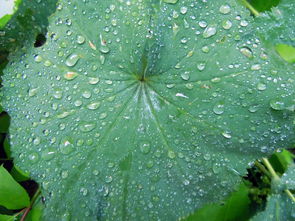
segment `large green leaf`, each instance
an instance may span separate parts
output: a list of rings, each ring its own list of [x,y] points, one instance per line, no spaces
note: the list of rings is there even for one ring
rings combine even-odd
[[[94,220],[98,219],[119,220],[175,220],[210,202],[215,202],[225,197],[237,183],[250,161],[273,152],[277,147],[287,147],[294,143],[294,67],[283,60],[275,53],[268,54],[269,46],[256,35],[257,27],[249,12],[233,0],[219,1],[171,0],[120,0],[74,1],[61,0],[56,13],[50,19],[47,42],[42,48],[31,49],[18,60],[11,62],[4,76],[4,105],[11,117],[10,139],[16,164],[23,170],[30,171],[33,178],[41,183],[46,203],[43,220]]]
[[[3,166],[0,166],[0,205],[5,207],[8,209],[20,209],[29,206],[30,202],[29,196],[23,187],[18,184],[11,176]]]

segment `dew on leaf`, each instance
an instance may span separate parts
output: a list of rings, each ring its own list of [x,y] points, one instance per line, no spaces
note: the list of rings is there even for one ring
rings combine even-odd
[[[190,76],[189,77],[189,72],[185,72],[181,73],[181,78],[184,80],[189,80]]]
[[[94,85],[98,83],[99,82],[99,78],[97,77],[90,77],[88,80],[89,84]]]
[[[220,13],[225,14],[226,14],[230,13],[231,9],[229,5],[222,5],[222,7],[221,5],[219,9]]]
[[[178,0],[162,0],[166,3],[174,4],[178,2]]]
[[[91,110],[95,110],[99,108],[100,104],[100,102],[94,102],[89,104],[88,103],[87,108]]]
[[[285,105],[283,101],[276,99],[274,99],[270,101],[270,107],[274,110],[281,110],[285,109]]]
[[[86,123],[81,123],[79,127],[79,129],[83,132],[89,132],[96,128],[96,124],[94,123],[88,122],[84,122]]]
[[[66,65],[70,67],[75,66],[79,59],[80,59],[79,55],[75,54],[70,54],[67,58],[65,62]]]
[[[71,80],[75,79],[78,75],[78,73],[76,72],[68,72],[64,74],[64,78],[67,80]]]
[[[38,153],[34,152],[30,154],[29,155],[28,157],[30,162],[35,163],[39,161],[39,157]]]
[[[32,97],[36,95],[38,91],[38,88],[33,88],[31,89],[30,89],[28,94],[29,94],[30,97]]]
[[[141,142],[139,146],[142,153],[146,154],[150,152],[151,146],[150,148],[150,143],[145,141],[143,142]]]
[[[85,91],[83,91],[82,96],[87,99],[89,99],[91,96],[91,92],[87,90]]]
[[[41,154],[41,158],[47,161],[48,161],[54,158],[56,152],[55,151],[53,148],[48,148],[44,150],[43,150]]]
[[[199,71],[203,71],[205,69],[206,65],[204,62],[201,62],[197,64],[197,67]]]
[[[232,22],[230,20],[226,20],[222,22],[222,27],[227,30],[231,28],[232,26]]]
[[[205,38],[209,38],[213,36],[217,33],[217,30],[215,25],[211,25],[207,26],[203,33],[203,37]]]
[[[218,104],[216,104],[213,108],[213,112],[218,115],[220,115],[224,113],[224,105],[220,103]]]
[[[80,35],[78,35],[77,38],[77,43],[79,44],[83,44],[85,41],[85,37],[84,37]]]
[[[249,58],[253,58],[253,54],[251,49],[247,47],[242,47],[240,50],[240,52],[244,55]]]
[[[258,83],[257,85],[257,89],[261,91],[267,90],[266,89],[266,85],[262,83]]]

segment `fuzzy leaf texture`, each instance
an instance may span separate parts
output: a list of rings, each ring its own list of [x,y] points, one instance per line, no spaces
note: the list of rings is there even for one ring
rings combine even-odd
[[[23,170],[30,171],[32,177],[41,184],[46,205],[42,220],[176,220],[211,202],[216,202],[228,195],[246,171],[247,166],[252,160],[271,154],[277,147],[287,147],[294,144],[294,66],[283,60],[273,49],[266,37],[269,30],[258,31],[259,23],[274,25],[266,17],[256,22],[246,9],[233,0],[220,1],[170,0],[121,0],[97,1],[60,0],[56,13],[50,18],[46,45],[41,48],[29,49],[22,57],[11,62],[4,75],[4,105],[11,117],[10,140],[16,164]],[[286,19],[293,15],[286,14]]]

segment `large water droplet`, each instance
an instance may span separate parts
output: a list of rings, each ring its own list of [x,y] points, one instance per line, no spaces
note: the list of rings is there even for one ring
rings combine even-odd
[[[77,54],[72,54],[68,56],[65,63],[66,63],[67,66],[71,67],[75,65],[78,61],[80,58]]]
[[[71,153],[74,149],[74,147],[72,139],[67,137],[67,138],[62,139],[60,145],[60,149],[61,153],[66,154],[67,154]]]
[[[91,110],[95,110],[100,106],[100,102],[94,102],[89,104],[88,103],[87,108]]]
[[[229,5],[222,5],[219,9],[220,13],[224,14],[228,14],[231,10],[231,9]]]
[[[71,80],[75,79],[78,75],[78,73],[74,72],[68,72],[64,74],[64,78],[67,80]]]
[[[79,127],[79,129],[83,132],[89,132],[93,130],[96,126],[96,124],[94,123],[88,122],[84,122],[86,123],[82,123]]]
[[[220,103],[218,104],[216,104],[213,108],[213,112],[218,115],[220,115],[224,113],[224,105]]]
[[[240,49],[240,52],[244,55],[249,58],[253,58],[253,54],[251,49],[247,47],[244,47]]]
[[[273,100],[271,100],[270,103],[271,108],[275,110],[281,110],[285,109],[285,105],[283,101],[275,99]]]
[[[204,30],[203,35],[204,38],[208,38],[214,36],[216,34],[217,30],[215,25],[210,25]]]

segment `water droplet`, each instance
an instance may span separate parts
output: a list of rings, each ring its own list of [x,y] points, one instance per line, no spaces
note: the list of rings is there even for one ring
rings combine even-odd
[[[34,152],[34,153],[29,154],[28,159],[29,157],[30,162],[34,163],[38,162],[39,158],[39,157],[38,153]]]
[[[205,69],[206,65],[204,62],[199,62],[201,63],[197,64],[197,67],[199,71],[203,71]]]
[[[188,9],[186,8],[188,7],[183,7],[185,6],[181,7],[180,12],[182,14],[186,14]]]
[[[167,84],[166,87],[170,89],[174,87],[176,85],[174,84]]]
[[[146,154],[150,152],[151,146],[150,148],[150,143],[146,141],[142,142],[140,144],[140,149],[142,153]]]
[[[190,181],[186,179],[184,181],[183,179],[183,184],[186,186],[190,184]]]
[[[190,76],[189,77],[189,72],[186,71],[186,72],[181,73],[181,78],[184,80],[189,80]]]
[[[261,69],[261,65],[259,64],[255,64],[251,66],[251,70],[260,70]]]
[[[95,123],[85,122],[86,123],[82,123],[79,127],[79,129],[83,132],[89,132],[93,130],[96,126],[96,124]]]
[[[51,148],[49,148],[45,150],[41,153],[41,158],[47,161],[48,161],[54,158],[55,154],[55,149]]]
[[[228,131],[224,131],[222,134],[225,138],[230,139],[232,137],[230,133]]]
[[[174,159],[176,156],[175,152],[170,150],[168,152],[168,156],[170,159]]]
[[[253,58],[253,54],[251,49],[247,47],[244,47],[240,49],[240,52],[244,55],[249,58]]]
[[[62,139],[59,146],[60,148],[61,153],[65,154],[69,154],[70,153],[74,150],[74,147],[73,142],[71,138],[67,137],[67,138]]]
[[[30,89],[28,93],[30,97],[32,97],[36,95],[38,90],[38,88],[34,88]]]
[[[111,183],[113,179],[112,176],[106,176],[105,181],[107,183]]]
[[[42,140],[38,137],[36,137],[33,141],[34,146],[35,145],[39,145],[41,141]]]
[[[110,50],[109,47],[105,46],[107,45],[103,45],[99,48],[100,52],[103,52],[101,53],[105,54],[109,53]]]
[[[97,176],[99,173],[99,171],[97,170],[93,170],[92,174],[93,172],[93,175]]]
[[[75,79],[78,75],[78,73],[74,72],[68,72],[64,74],[64,78],[67,80],[71,80]]]
[[[215,25],[210,25],[204,30],[203,35],[204,38],[208,38],[214,36],[216,33],[217,32],[216,27]]]
[[[34,58],[34,60],[38,63],[42,61],[43,60],[41,56],[39,55],[35,55]]]
[[[88,103],[87,108],[91,110],[95,110],[100,106],[100,102],[94,102],[89,104]]]
[[[222,22],[222,27],[227,30],[231,28],[232,26],[232,22],[230,20],[226,20]]]
[[[86,188],[82,187],[80,190],[80,193],[84,196],[86,196],[88,194],[88,190]]]
[[[85,42],[85,38],[83,36],[79,35],[77,37],[77,43],[79,44],[83,44]]]
[[[257,112],[258,108],[258,105],[253,105],[249,107],[248,110],[250,113],[254,113]]]
[[[222,5],[219,9],[220,13],[224,14],[228,14],[231,10],[231,9],[229,5]]]
[[[71,67],[75,65],[78,61],[80,58],[77,54],[72,54],[68,56],[65,63],[66,63],[67,66]]]
[[[61,99],[63,95],[63,93],[61,89],[55,89],[53,92],[53,97],[57,99]]]
[[[266,89],[266,85],[262,83],[258,83],[257,85],[257,89],[261,91],[267,90]]]
[[[107,113],[101,113],[99,116],[100,121],[101,120],[106,118],[107,117]]]
[[[62,171],[61,173],[61,177],[64,179],[66,179],[68,176],[68,171],[64,170],[66,171]]]
[[[100,81],[99,78],[95,77],[90,77],[88,80],[89,84],[94,85],[98,83]]]
[[[224,105],[220,103],[218,104],[216,104],[213,108],[213,112],[218,115],[220,115],[224,113]]]
[[[275,110],[281,110],[285,109],[285,105],[283,101],[279,100],[271,100],[270,103],[271,108]]]
[[[91,92],[87,90],[83,92],[82,95],[83,97],[87,99],[91,97]]]

